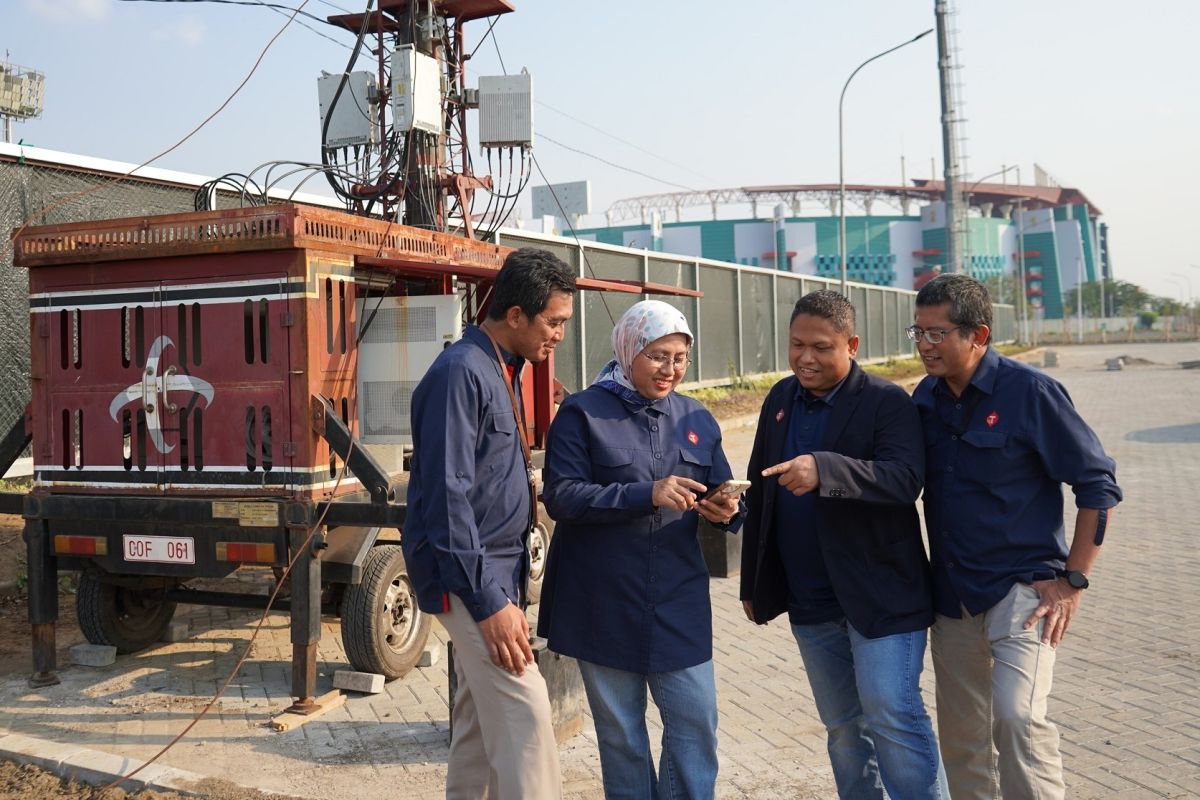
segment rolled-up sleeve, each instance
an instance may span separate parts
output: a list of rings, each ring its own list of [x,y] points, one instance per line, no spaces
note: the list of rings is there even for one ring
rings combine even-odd
[[[546,455],[544,501],[548,513],[557,520],[585,523],[603,523],[624,520],[653,513],[652,495],[654,482],[650,480],[622,483],[601,483],[596,478],[592,458],[604,443],[594,443],[586,411],[575,396],[571,396],[560,408],[548,433]],[[630,465],[637,456],[630,451]]]
[[[420,474],[424,502],[427,508],[425,534],[436,560],[440,577],[446,590],[460,597],[474,618],[480,622],[509,604],[509,599],[500,585],[484,569],[484,550],[468,493],[476,481],[476,444],[481,432],[483,389],[471,373],[460,365],[451,365],[440,373],[440,380],[431,381],[414,400],[413,420],[416,424],[413,471]]]
[[[1115,461],[1106,454],[1098,437],[1078,413],[1065,389],[1054,382],[1046,381],[1039,383],[1032,394],[1031,423],[1027,430],[1033,447],[1040,455],[1048,475],[1053,479],[1071,486],[1078,508],[1105,509],[1115,507],[1122,499],[1122,493],[1115,479]]]

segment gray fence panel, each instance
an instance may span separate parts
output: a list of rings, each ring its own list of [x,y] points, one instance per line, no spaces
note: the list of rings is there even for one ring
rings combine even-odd
[[[694,289],[696,284],[696,263],[676,260],[665,260],[646,256],[646,279],[650,282],[690,289]],[[698,331],[699,298],[664,295],[655,295],[652,299],[658,299],[679,309],[685,316],[694,334]],[[685,373],[684,381],[689,382],[697,380],[698,370],[693,355],[693,363]]]
[[[775,351],[777,338],[775,316],[772,300],[772,275],[743,272],[741,277],[742,331],[742,374],[759,374],[775,371]]]
[[[699,269],[699,287],[705,294],[700,313],[700,330],[696,331],[697,345],[701,350],[699,380],[729,379],[739,374],[738,323],[736,301],[738,290],[738,270],[701,265]]]

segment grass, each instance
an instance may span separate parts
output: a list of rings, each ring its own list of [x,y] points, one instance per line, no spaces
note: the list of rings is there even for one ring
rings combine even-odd
[[[864,370],[889,380],[897,381],[924,375],[925,371],[920,359],[914,356],[909,358],[897,359],[890,359],[886,361],[862,366]],[[993,346],[1001,355],[1010,356],[1032,349],[1028,344],[998,344]]]

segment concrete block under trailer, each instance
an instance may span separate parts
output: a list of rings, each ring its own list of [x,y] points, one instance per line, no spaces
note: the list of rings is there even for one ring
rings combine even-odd
[[[313,703],[321,613],[339,614],[346,652],[355,669],[399,677],[417,663],[430,622],[417,608],[398,545],[404,520],[402,461],[393,448],[370,447],[358,440],[357,299],[364,286],[387,293],[452,294],[463,281],[478,284],[463,313],[476,321],[486,312],[487,287],[509,250],[494,245],[309,207],[283,205],[27,228],[15,238],[15,264],[30,270],[31,404],[0,446],[0,463],[14,459],[32,440],[36,478],[30,494],[0,496],[0,509],[24,515],[29,568],[29,610],[33,631],[34,683],[54,683],[58,570],[81,571],[76,613],[87,639],[131,652],[157,642],[179,602],[262,608],[266,596],[195,590],[189,581],[229,575],[245,563],[282,568],[295,558],[288,592],[275,606],[290,611],[294,694],[299,710]],[[528,369],[522,394],[533,447],[541,447],[552,412],[553,363]],[[698,295],[690,290],[633,282],[579,279],[580,289]],[[534,595],[553,522],[547,521],[530,543]]]

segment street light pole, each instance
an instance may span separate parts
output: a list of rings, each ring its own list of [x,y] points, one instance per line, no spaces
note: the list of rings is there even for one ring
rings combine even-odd
[[[839,250],[840,284],[841,293],[845,296],[849,296],[847,284],[847,265],[845,189],[843,133],[843,109],[845,94],[852,79],[869,63],[917,41],[933,32],[931,28],[900,44],[879,53],[864,61],[850,74],[844,85],[839,98],[838,115],[839,196]]]

